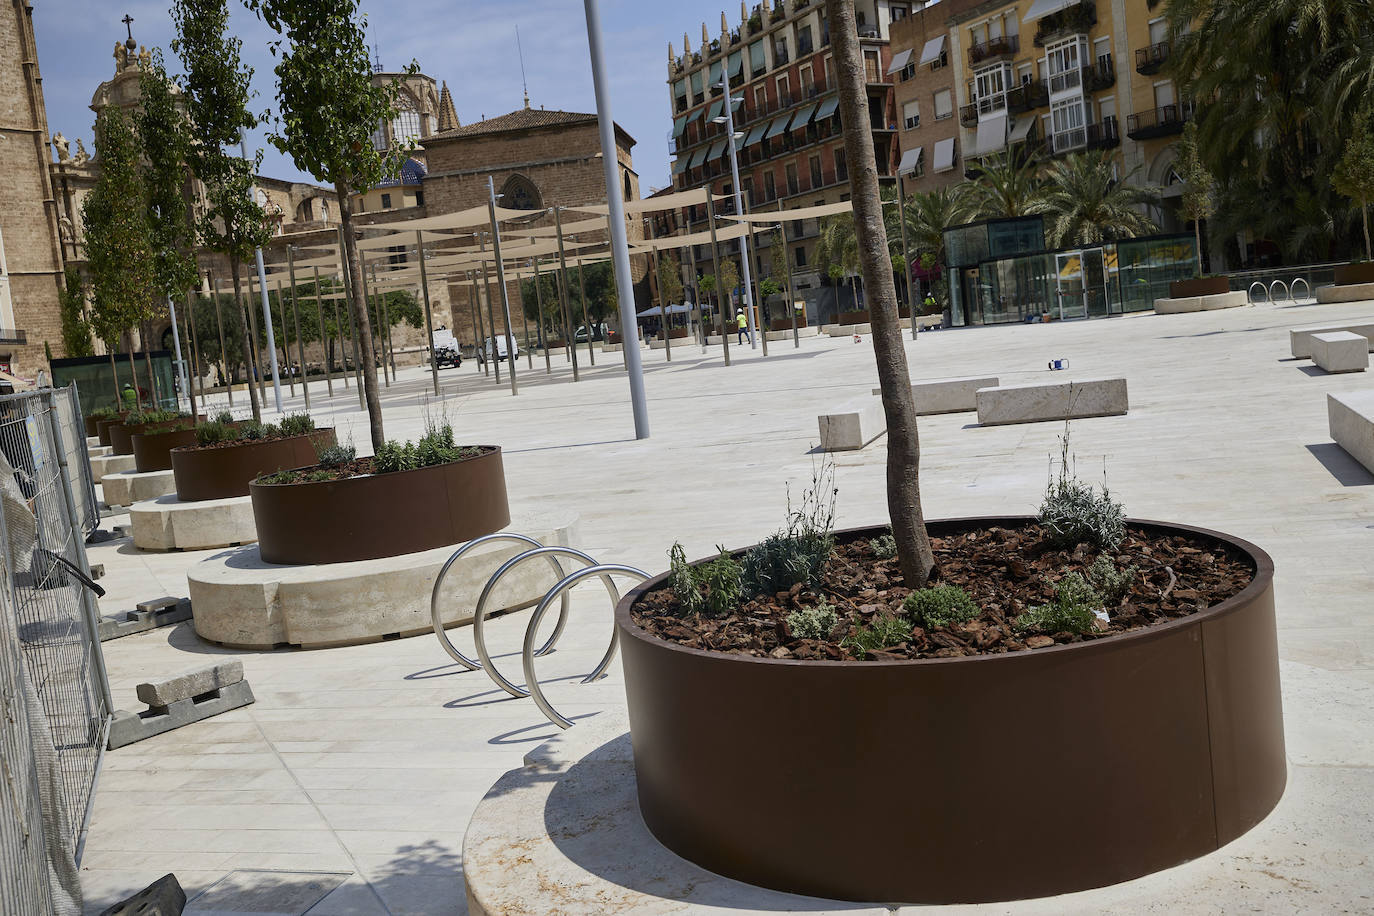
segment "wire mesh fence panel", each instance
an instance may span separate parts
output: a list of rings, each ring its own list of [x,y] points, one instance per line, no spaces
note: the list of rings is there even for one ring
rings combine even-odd
[[[57,417],[61,451],[65,459],[63,466],[76,507],[76,517],[84,533],[88,536],[98,528],[100,523],[100,512],[88,450],[86,446],[83,418],[75,382],[74,383],[66,388],[52,392]]]

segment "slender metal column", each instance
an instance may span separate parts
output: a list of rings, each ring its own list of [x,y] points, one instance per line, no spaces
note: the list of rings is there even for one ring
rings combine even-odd
[[[192,407],[192,414],[194,417],[194,395],[190,389],[188,375],[186,371],[185,361],[182,357],[182,352],[175,305],[172,297],[168,295],[167,300],[172,326],[174,347],[177,357],[176,362],[181,389],[186,393]]]
[[[709,185],[706,203],[712,251],[712,258],[714,273],[715,296],[720,316],[724,362],[727,367],[731,365],[731,361],[726,323],[728,309],[723,305],[722,298],[724,292],[721,288],[721,272],[714,212]]]
[[[728,73],[721,78],[725,99],[724,112],[732,180],[733,197],[737,214],[745,214],[740,186],[733,116],[734,105],[730,87]],[[747,231],[745,236],[740,240],[743,272],[742,278],[744,293],[747,328],[750,339],[751,349],[757,348],[758,344],[755,335],[754,303],[751,291],[751,251],[752,233]]]
[[[487,322],[490,328],[491,355],[488,360],[494,373],[494,381],[499,385],[501,381],[499,350],[496,342],[497,338],[492,301],[492,295],[490,277],[486,270],[485,262],[481,265],[482,283],[485,293],[487,309]]]
[[[270,360],[276,409],[278,413],[283,412],[278,367],[276,357],[274,336],[272,327],[265,270],[261,246],[255,249],[255,262],[263,314],[266,324],[267,344]],[[246,145],[242,131],[240,131],[240,138],[242,158],[248,160]],[[251,188],[249,192],[251,200],[252,194]]]
[[[537,311],[540,317],[540,326],[542,327],[543,310],[542,301],[542,282],[537,257],[533,262],[534,275],[536,295]],[[551,374],[551,358],[547,344],[547,338],[544,339],[544,349],[546,365],[546,374]]]
[[[308,375],[305,356],[304,345],[299,316],[299,295],[294,272],[293,246],[288,246],[288,268],[291,286],[291,295],[296,336],[298,357],[300,367],[304,405],[308,412],[311,407],[311,401],[308,386]]]
[[[220,364],[222,372],[224,373],[229,406],[233,408],[233,398],[234,376],[227,362],[223,324],[222,318],[218,278],[212,276],[212,292],[215,308],[220,350]]]
[[[512,396],[518,395],[518,389],[516,365],[517,361],[512,330],[512,322],[504,271],[499,227],[496,215],[496,201],[493,178],[489,175],[489,210],[493,241],[493,250],[499,290],[502,304],[508,350],[509,369]]]
[[[669,305],[664,294],[659,269],[660,264],[657,245],[654,245],[649,256],[653,275],[653,285],[658,291],[658,295],[662,321],[662,338],[664,345],[666,362],[672,362],[672,356],[669,322]],[[649,229],[649,239],[651,243],[656,240],[652,216],[645,221]]]
[[[758,334],[762,344],[762,352],[765,357],[769,356],[768,340],[767,335],[769,331],[765,317],[764,299],[761,288],[762,279],[760,270],[754,276],[755,289],[760,325]],[[746,250],[745,257],[747,261],[758,253],[757,245],[752,244],[754,237],[754,227],[753,223],[746,221],[742,224],[745,228],[746,234],[745,238],[750,240],[751,246]],[[743,215],[748,215],[749,212],[747,208],[743,211]]]
[[[787,306],[791,316],[791,321],[794,340],[794,348],[799,348],[799,335],[794,297],[794,291],[790,252],[788,250],[786,220],[782,215],[784,211],[783,201],[779,200],[780,225],[779,226],[780,238],[783,250],[782,254],[786,271],[788,298]]]
[[[475,272],[469,274],[472,287],[472,299],[470,304],[474,314],[473,324],[474,332],[477,336],[477,353],[480,355],[484,346],[485,330],[482,319],[480,291],[477,282],[477,276]],[[479,355],[478,359],[485,375],[490,376],[490,368],[487,360]]]
[[[437,356],[434,345],[434,334],[431,301],[428,288],[427,271],[425,263],[423,240],[423,232],[418,230],[416,234],[417,244],[417,251],[420,267],[420,279],[424,299],[426,326],[429,339],[429,347],[433,386],[434,393],[436,397],[440,395],[440,388]]]
[[[581,379],[576,354],[576,347],[570,321],[569,293],[567,281],[567,265],[564,242],[561,226],[561,215],[559,210],[555,208],[556,233],[558,242],[560,269],[559,273],[560,303],[567,353],[572,366],[574,383]]]

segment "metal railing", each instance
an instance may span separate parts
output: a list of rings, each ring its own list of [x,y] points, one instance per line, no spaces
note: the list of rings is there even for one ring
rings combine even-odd
[[[1018,53],[1020,49],[1018,34],[990,39],[973,45],[969,49],[969,64],[975,66],[994,58]]]
[[[1192,117],[1193,109],[1190,103],[1175,103],[1128,115],[1128,125],[1127,134],[1133,139],[1146,139],[1181,132],[1185,122]]]
[[[1135,51],[1135,65],[1137,72],[1146,75],[1157,73],[1168,59],[1170,52],[1170,43],[1166,40]]]

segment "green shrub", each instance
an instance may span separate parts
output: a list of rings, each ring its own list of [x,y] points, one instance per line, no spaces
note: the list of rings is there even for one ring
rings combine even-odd
[[[250,419],[242,422],[239,426],[239,437],[246,441],[259,441],[266,438],[266,427],[260,421]]]
[[[956,586],[945,585],[920,589],[909,594],[903,605],[904,610],[914,623],[928,629],[943,627],[976,619],[982,613],[965,590]]]
[[[385,443],[381,448],[376,451],[374,458],[374,468],[377,473],[390,473],[413,469],[416,465],[414,451],[409,443],[404,445],[392,440]]]
[[[215,416],[213,422],[219,423],[224,425],[228,425],[234,423],[234,418],[232,413],[226,410],[219,413]]]
[[[282,438],[282,432],[280,427],[275,424],[265,424],[262,428],[262,438],[269,440]]]
[[[1069,451],[1069,436],[1067,432],[1061,439],[1061,453],[1058,476],[1051,477],[1038,513],[1039,522],[1046,529],[1051,546],[1070,549],[1083,542],[1104,550],[1114,550],[1125,537],[1125,514],[1121,504],[1112,500],[1105,482],[1099,492],[1094,486],[1081,482],[1070,469],[1073,459]]]
[[[340,445],[334,444],[317,450],[318,463],[325,468],[335,468],[353,461],[356,457],[356,448],[352,445]]]
[[[737,608],[743,595],[741,583],[741,566],[722,547],[718,547],[719,555],[716,559],[693,566],[688,564],[681,544],[676,542],[670,552],[670,585],[685,613],[719,616]]]
[[[801,505],[794,509],[789,496],[787,524],[785,528],[766,538],[747,553],[744,560],[744,580],[746,589],[753,594],[773,594],[799,584],[815,587],[821,583],[826,567],[834,549],[834,540],[831,534],[834,518],[835,494],[833,465],[828,461],[813,471],[812,485],[803,495]]]
[[[206,446],[235,441],[240,438],[240,430],[231,425],[215,422],[210,422],[196,426],[196,437],[198,445]]]
[[[295,414],[285,417],[280,424],[281,434],[286,437],[304,435],[317,429],[313,420],[308,414]]]
[[[272,474],[266,475],[258,479],[257,483],[268,485],[284,484],[294,482],[296,478],[295,472],[290,470],[284,470]]]
[[[446,424],[429,427],[425,435],[415,442],[402,444],[393,441],[387,443],[375,454],[374,467],[378,473],[387,473],[446,464],[479,454],[481,450],[471,447],[460,447],[455,445],[451,425]]]
[[[1100,555],[1088,571],[1088,579],[1095,590],[1101,597],[1106,607],[1118,607],[1129,593],[1137,578],[1138,568],[1133,565],[1123,570],[1119,570],[1115,563],[1106,554]]]
[[[91,411],[89,415],[92,419],[99,420],[111,420],[119,417],[119,411],[113,407],[101,407]]]
[[[859,626],[854,633],[844,639],[840,644],[858,658],[862,658],[866,653],[896,645],[908,639],[911,633],[911,624],[900,616],[877,615],[868,626]]]
[[[1054,599],[1050,604],[1032,607],[1014,620],[1016,630],[1025,631],[1033,630],[1050,635],[1062,632],[1081,634],[1090,632],[1094,629],[1096,618],[1094,611],[1103,608],[1102,597],[1083,576],[1074,571],[1064,576],[1056,586]]]
[[[802,639],[824,639],[830,636],[839,619],[834,607],[822,598],[815,607],[797,610],[788,614],[786,618],[787,624],[794,637]]]
[[[880,560],[888,560],[896,557],[897,551],[894,535],[888,534],[869,540],[869,546],[875,557]]]

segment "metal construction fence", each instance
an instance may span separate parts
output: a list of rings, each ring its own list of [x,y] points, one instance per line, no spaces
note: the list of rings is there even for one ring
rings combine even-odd
[[[109,690],[96,628],[98,609],[85,551],[85,536],[99,522],[76,392],[70,388],[0,396],[0,544],[4,560],[0,572],[0,698],[0,763],[3,767],[4,816],[0,818],[0,912],[61,913],[80,911],[80,892],[76,869],[111,713]]]

